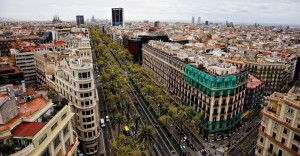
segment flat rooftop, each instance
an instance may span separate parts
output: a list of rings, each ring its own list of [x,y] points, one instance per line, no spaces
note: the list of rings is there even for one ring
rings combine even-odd
[[[248,79],[247,88],[252,89],[256,88],[257,87],[263,83],[262,81],[250,74],[248,74]]]
[[[37,133],[47,124],[43,122],[23,122],[17,126],[13,129],[11,133],[14,135],[12,136],[21,137],[34,137],[36,133]]]

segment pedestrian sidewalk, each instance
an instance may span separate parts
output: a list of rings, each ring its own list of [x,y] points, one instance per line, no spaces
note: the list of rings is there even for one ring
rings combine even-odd
[[[105,156],[106,154],[105,146],[104,139],[102,131],[100,134],[99,141],[100,146],[99,147],[99,153],[101,156]]]

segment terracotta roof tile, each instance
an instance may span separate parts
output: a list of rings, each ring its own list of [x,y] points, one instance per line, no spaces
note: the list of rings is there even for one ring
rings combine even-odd
[[[33,99],[28,102],[17,105],[20,107],[19,112],[19,114],[15,117],[5,124],[1,126],[0,127],[0,132],[3,131],[10,129],[12,125],[13,125],[17,122],[23,118],[29,117],[30,116],[34,113],[43,108],[47,103],[46,99],[42,97],[38,97]],[[26,110],[25,112],[25,108],[26,106]]]
[[[27,88],[26,91],[26,95],[32,95],[36,94],[36,93],[33,88]]]
[[[42,122],[22,122],[22,123],[15,127],[12,131],[13,136],[26,137],[32,137],[43,128],[46,123]]]
[[[263,82],[257,78],[250,74],[248,74],[248,79],[247,88],[252,89],[257,87],[261,85]]]

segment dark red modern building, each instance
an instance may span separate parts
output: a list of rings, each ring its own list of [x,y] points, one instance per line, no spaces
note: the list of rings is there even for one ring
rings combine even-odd
[[[0,85],[8,84],[12,84],[16,85],[21,84],[21,81],[24,80],[24,76],[23,73],[18,67],[7,64],[7,65],[0,66]]]
[[[142,44],[147,44],[149,40],[160,40],[164,42],[168,42],[170,41],[168,37],[169,36],[163,35],[139,35],[138,37],[134,37],[124,36],[123,39],[123,43],[124,47],[128,49],[133,56],[134,60],[140,62],[142,62]]]

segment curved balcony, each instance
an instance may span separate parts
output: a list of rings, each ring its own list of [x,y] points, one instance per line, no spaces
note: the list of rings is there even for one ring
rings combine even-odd
[[[16,156],[27,155],[32,151],[34,150],[34,146],[32,143],[30,144],[23,149],[17,152],[12,154],[11,156]]]
[[[82,107],[81,105],[73,104],[73,106],[74,106],[78,109],[84,110],[88,109],[92,109],[92,108],[96,107],[96,104],[90,104],[92,105]]]
[[[79,124],[84,125],[93,124],[94,122],[94,127],[88,128],[83,128],[79,126],[81,125],[77,125],[76,128],[81,131],[84,132],[88,132],[93,131],[97,132],[98,127],[99,128],[96,121],[95,120],[88,122],[83,123],[85,124],[81,123]],[[88,139],[85,137],[83,137],[79,135],[79,139],[81,140]]]
[[[93,75],[89,76],[91,77],[83,78],[79,78],[75,77],[71,79],[76,83],[83,83],[92,82],[93,78]],[[90,72],[92,72],[91,70]]]
[[[93,87],[89,87],[91,88],[80,88],[82,89],[78,88],[72,88],[74,91],[80,94],[81,93],[90,92],[94,90],[96,88]],[[93,82],[91,81],[89,82],[91,83]],[[88,82],[90,81],[86,81]]]
[[[95,136],[86,138],[84,137],[79,136],[79,139],[82,141],[87,141],[94,140],[98,138],[99,138],[100,134],[100,131],[99,133],[97,129],[94,129],[96,133]]]
[[[90,155],[91,154],[95,154],[98,150],[99,147],[98,146],[98,140],[96,139],[92,141],[89,141],[83,142],[83,147],[86,148],[92,148],[95,150],[92,152],[86,153]],[[97,148],[95,148],[96,146]]]
[[[77,133],[73,130],[73,141],[74,143],[68,147],[67,151],[66,152],[65,156],[72,156],[76,153],[78,146],[80,142],[79,142]]]
[[[76,97],[77,100],[80,101],[93,100],[94,98],[94,96],[89,96],[91,97]]]

